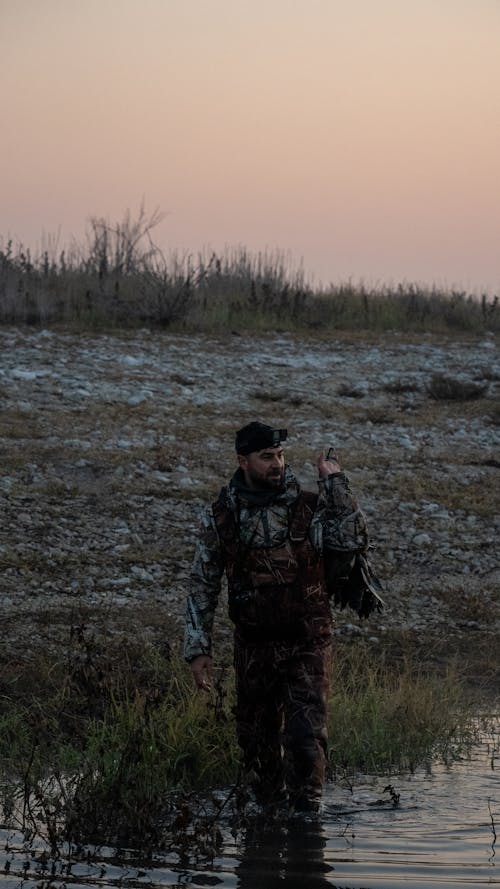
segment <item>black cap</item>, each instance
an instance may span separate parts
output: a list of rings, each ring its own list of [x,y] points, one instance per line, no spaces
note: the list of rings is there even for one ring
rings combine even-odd
[[[275,429],[258,421],[254,421],[241,429],[236,434],[236,438],[235,445],[237,453],[244,456],[252,452],[261,450],[271,447],[278,447],[282,441],[286,440],[287,436],[287,429]]]

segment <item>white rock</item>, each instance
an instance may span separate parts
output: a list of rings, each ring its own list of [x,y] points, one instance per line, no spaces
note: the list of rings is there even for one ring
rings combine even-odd
[[[420,532],[422,533],[417,533],[413,538],[411,542],[417,546],[428,546],[432,544],[432,539],[430,535],[424,532]]]
[[[24,370],[19,368],[15,368],[11,373],[12,378],[22,380],[30,381],[35,380],[38,375],[36,371],[32,371]]]
[[[129,355],[125,355],[120,357],[120,363],[124,364],[131,367],[140,366],[144,364],[144,358]]]
[[[154,581],[153,575],[146,570],[140,566],[133,565],[131,569],[132,574],[139,579],[145,581]]]
[[[143,392],[139,392],[132,395],[127,398],[127,403],[132,406],[138,405],[146,401],[150,397]]]

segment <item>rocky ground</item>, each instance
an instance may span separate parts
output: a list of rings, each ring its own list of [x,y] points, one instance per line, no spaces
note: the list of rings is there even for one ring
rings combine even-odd
[[[439,653],[453,652],[470,659],[476,674],[492,677],[498,668],[499,586],[500,353],[494,336],[449,339],[398,335],[318,338],[281,335],[248,339],[235,333],[222,337],[174,335],[146,330],[118,335],[80,335],[65,331],[7,328],[0,329],[0,558],[1,573],[0,628],[3,658],[30,652],[37,645],[62,645],[75,626],[88,625],[113,633],[164,640],[180,648],[182,618],[199,512],[234,469],[233,430],[255,418],[290,429],[287,458],[306,487],[315,488],[315,453],[333,444],[368,517],[373,547],[372,560],[387,590],[385,612],[362,624],[350,613],[338,614],[338,634],[342,637],[363,636],[382,648],[397,636]]]

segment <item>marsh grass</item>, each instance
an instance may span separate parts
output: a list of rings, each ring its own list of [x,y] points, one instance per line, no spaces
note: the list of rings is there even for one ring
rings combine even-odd
[[[239,756],[235,738],[232,671],[223,663],[216,674],[210,695],[195,694],[187,667],[166,648],[136,642],[82,626],[73,627],[69,645],[56,653],[32,652],[29,660],[4,663],[0,683],[0,780],[3,821],[49,841],[53,855],[65,844],[108,843],[154,849],[171,841],[180,818],[193,823],[194,810],[216,790],[238,785]],[[384,663],[368,646],[343,644],[338,649],[332,685],[329,757],[332,773],[366,770],[388,772],[430,761],[436,753],[450,757],[473,739],[472,709],[458,673],[448,670],[437,679],[420,671],[410,656]]]
[[[350,772],[360,770],[372,773],[405,769],[413,770],[436,755],[450,761],[466,749],[474,738],[476,730],[468,712],[465,690],[456,667],[448,665],[440,675],[427,673],[407,654],[396,664],[390,666],[368,649],[362,648],[337,663],[330,706],[331,716],[329,729],[330,761],[334,773],[343,770]]]
[[[128,210],[121,221],[113,224],[104,218],[94,217],[89,221],[84,244],[73,243],[69,249],[57,252],[54,238],[50,247],[35,255],[21,244],[0,240],[0,323],[63,324],[94,330],[147,324],[186,330],[253,332],[308,330],[420,330],[440,332],[498,330],[500,326],[499,296],[478,296],[457,290],[445,291],[412,283],[378,287],[347,283],[313,288],[300,265],[295,267],[290,256],[279,250],[253,254],[243,247],[228,248],[221,254],[210,252],[165,255],[152,241],[152,232],[163,217],[157,209],[149,215],[142,205],[134,220]]]

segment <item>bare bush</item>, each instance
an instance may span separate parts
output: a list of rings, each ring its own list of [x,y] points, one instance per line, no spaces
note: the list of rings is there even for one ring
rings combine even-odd
[[[337,394],[342,397],[354,398],[359,399],[364,397],[366,393],[360,388],[350,384],[346,383],[342,383],[337,389]]]
[[[372,407],[366,411],[365,417],[366,421],[376,425],[389,425],[395,422],[395,418],[392,413],[388,413],[386,409],[382,408]]]
[[[488,383],[481,383],[454,378],[444,374],[437,373],[432,375],[431,379],[427,387],[427,392],[434,400],[451,400],[464,401],[477,399],[482,397],[486,394],[488,387]]]
[[[402,379],[397,379],[384,384],[383,389],[387,392],[393,394],[403,394],[410,392],[418,391],[418,385],[414,382]]]

